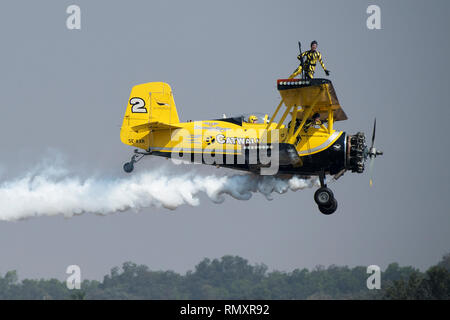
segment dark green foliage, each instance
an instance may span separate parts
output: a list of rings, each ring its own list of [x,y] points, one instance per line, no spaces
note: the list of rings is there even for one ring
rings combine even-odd
[[[8,271],[3,278],[0,275],[0,299],[58,299],[58,300],[70,298],[70,291],[66,288],[66,284],[56,279],[44,280],[45,279],[37,280],[32,280],[26,279],[19,283],[17,280],[17,275],[15,271]]]
[[[450,299],[450,278],[449,263],[450,255],[446,254],[443,258],[437,265],[430,268],[423,274],[416,270],[407,276],[404,276],[399,279],[393,280],[383,292],[383,299],[411,300],[424,299],[441,300],[446,300]]]
[[[445,255],[444,255],[442,259],[438,264],[438,266],[445,268],[448,271],[450,271],[450,253],[449,253]]]
[[[332,265],[327,268],[318,266],[312,270],[296,269],[291,272],[269,271],[265,265],[250,265],[246,259],[235,256],[225,256],[220,259],[205,259],[196,266],[194,271],[189,271],[184,276],[171,271],[152,271],[146,266],[128,262],[124,263],[121,268],[115,267],[101,282],[85,280],[82,284],[81,290],[67,290],[65,282],[54,279],[46,280],[32,280],[26,279],[20,282],[15,271],[9,271],[2,278],[0,274],[0,299],[175,299],[450,299],[450,255],[445,255],[443,260],[423,273],[411,267],[401,267],[396,263],[390,264],[381,275],[382,290],[368,290],[366,286],[368,275],[364,266],[351,268]]]

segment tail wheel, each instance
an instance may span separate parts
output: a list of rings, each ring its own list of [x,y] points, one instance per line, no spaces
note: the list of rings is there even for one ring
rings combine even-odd
[[[131,173],[134,169],[134,164],[132,162],[128,162],[124,164],[123,167],[124,171],[128,173]]]
[[[333,197],[329,206],[323,206],[319,205],[319,208],[320,212],[326,215],[329,215],[335,212],[337,209],[338,204],[336,199],[334,198]]]
[[[314,197],[315,202],[320,206],[322,206],[326,207],[331,205],[334,198],[333,192],[329,188],[325,187],[321,187],[315,192]]]

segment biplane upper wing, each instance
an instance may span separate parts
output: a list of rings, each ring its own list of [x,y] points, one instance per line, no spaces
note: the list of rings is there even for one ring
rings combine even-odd
[[[164,122],[153,121],[148,123],[138,125],[131,127],[132,130],[136,132],[138,132],[142,130],[153,130],[151,131],[170,129],[176,129],[180,128],[180,127],[173,124],[164,123]]]
[[[304,107],[308,106],[313,107],[315,112],[319,112],[321,115],[321,119],[325,119],[331,107],[333,114],[334,121],[346,120],[348,119],[338,100],[333,86],[330,80],[317,78],[319,79],[279,79],[277,82],[277,86],[285,105],[292,108],[293,105]],[[299,109],[297,113],[297,118],[302,119],[303,115],[303,110]]]

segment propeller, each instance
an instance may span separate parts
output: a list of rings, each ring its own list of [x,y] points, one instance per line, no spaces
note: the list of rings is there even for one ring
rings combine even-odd
[[[377,150],[375,146],[374,145],[375,141],[376,127],[376,117],[374,121],[374,122],[372,138],[372,141],[370,149],[366,150],[366,159],[370,157],[369,168],[369,174],[370,180],[369,182],[371,187],[373,184],[373,175],[372,175],[374,163],[375,158],[379,155],[383,155],[383,153],[381,150]]]

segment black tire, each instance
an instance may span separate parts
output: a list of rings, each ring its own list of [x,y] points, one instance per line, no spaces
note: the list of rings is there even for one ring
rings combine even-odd
[[[330,215],[336,211],[337,209],[338,204],[336,199],[334,198],[333,197],[331,204],[328,206],[319,206],[319,208],[320,212],[326,215]]]
[[[128,162],[124,164],[123,167],[124,171],[128,173],[130,173],[134,170],[134,166],[133,163],[129,162]]]
[[[320,206],[330,206],[331,203],[334,198],[333,192],[329,188],[325,187],[321,187],[316,191],[314,195],[314,199],[317,205]]]

